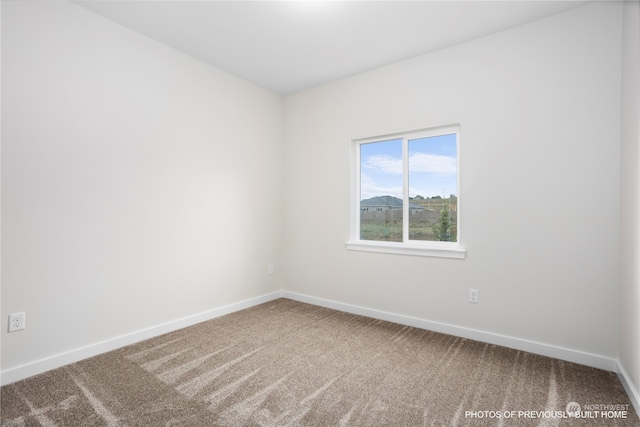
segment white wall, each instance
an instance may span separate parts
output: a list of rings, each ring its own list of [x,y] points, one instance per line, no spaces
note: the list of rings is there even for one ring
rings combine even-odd
[[[620,265],[620,330],[619,361],[631,388],[630,393],[635,395],[636,402],[640,402],[640,188],[640,16],[640,4],[636,2],[625,2],[624,11],[622,86],[621,192]]]
[[[277,275],[267,276],[267,264],[279,265],[281,226],[282,98],[104,19],[80,7],[64,2],[2,2],[2,371],[33,362],[281,289]],[[7,335],[7,313],[26,311],[27,330]]]
[[[593,4],[520,27],[295,94],[285,99],[285,289],[295,293],[553,346],[612,360],[618,357],[618,283],[621,31],[621,3]],[[454,123],[461,123],[461,226],[468,259],[455,260],[346,251],[344,244],[349,235],[349,140]],[[480,289],[480,304],[468,304],[468,288]]]

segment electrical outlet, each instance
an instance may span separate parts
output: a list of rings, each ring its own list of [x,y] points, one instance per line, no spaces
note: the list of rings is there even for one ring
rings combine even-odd
[[[268,274],[270,275],[274,274],[274,266],[275,265],[271,264],[269,265],[268,266]]]
[[[13,332],[25,329],[25,323],[26,315],[24,311],[19,313],[14,313],[9,315],[9,324],[8,331]]]
[[[469,302],[472,303],[476,303],[476,305],[479,301],[479,294],[478,290],[474,289],[469,289]]]

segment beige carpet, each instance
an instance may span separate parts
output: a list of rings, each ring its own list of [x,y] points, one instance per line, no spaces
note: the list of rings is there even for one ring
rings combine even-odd
[[[1,426],[406,426],[640,426],[640,422],[615,373],[608,372],[524,352],[281,299],[177,331],[2,387]],[[580,418],[569,417],[577,407],[567,407],[572,401],[580,405]]]

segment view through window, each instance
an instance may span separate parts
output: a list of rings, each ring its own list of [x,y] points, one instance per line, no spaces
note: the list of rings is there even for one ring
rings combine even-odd
[[[359,239],[364,240],[388,242],[458,242],[458,129],[451,127],[408,134],[388,139],[359,142]]]

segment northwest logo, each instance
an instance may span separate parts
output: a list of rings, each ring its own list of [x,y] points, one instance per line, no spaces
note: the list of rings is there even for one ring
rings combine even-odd
[[[580,413],[581,409],[581,405],[576,402],[569,402],[566,406],[566,412],[568,413],[569,417],[573,417],[577,416]]]

